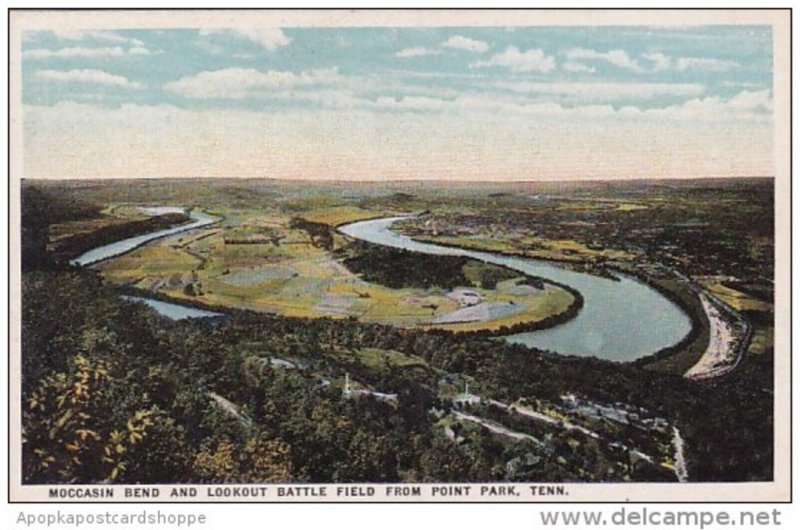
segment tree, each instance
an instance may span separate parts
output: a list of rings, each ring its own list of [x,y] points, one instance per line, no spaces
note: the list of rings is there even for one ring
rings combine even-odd
[[[201,481],[216,483],[265,483],[286,482],[292,478],[292,470],[289,445],[279,439],[270,439],[255,437],[247,440],[243,445],[235,443],[228,439],[220,440],[198,453],[195,459],[194,466]]]
[[[129,452],[145,438],[152,423],[152,410],[138,410],[132,413],[122,425],[116,425],[105,412],[112,383],[110,366],[104,361],[92,362],[80,354],[72,358],[72,372],[58,373],[43,379],[27,401],[23,417],[24,440],[23,447],[23,473],[25,482],[45,483],[119,481],[123,478],[128,465]]]

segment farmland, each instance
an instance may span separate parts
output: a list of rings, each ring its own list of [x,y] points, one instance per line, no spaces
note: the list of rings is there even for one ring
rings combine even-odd
[[[506,271],[503,282],[492,283],[491,288],[482,288],[481,275],[498,268],[473,261],[463,262],[462,287],[474,288],[490,311],[463,311],[452,318],[446,318],[462,307],[448,293],[454,286],[394,287],[363,280],[361,275],[350,270],[337,255],[352,253],[352,244],[332,231],[337,224],[375,217],[375,213],[355,207],[324,207],[300,212],[300,201],[294,201],[288,208],[295,216],[279,213],[242,212],[224,209],[215,213],[224,217],[224,222],[189,234],[180,234],[157,241],[94,267],[110,282],[179,299],[186,299],[216,307],[235,307],[295,317],[357,318],[361,321],[408,327],[440,328],[455,331],[495,331],[501,328],[537,322],[567,311],[575,298],[563,289],[550,285],[537,289],[520,286],[525,277]],[[320,245],[315,235],[297,225],[297,216],[332,233],[330,249]],[[85,226],[75,222],[57,227],[56,233],[64,234],[69,228],[79,235]],[[130,215],[130,209],[115,208],[109,210],[111,217],[118,211]]]

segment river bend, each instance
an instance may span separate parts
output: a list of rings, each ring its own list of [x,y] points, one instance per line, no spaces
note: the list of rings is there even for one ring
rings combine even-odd
[[[361,221],[339,227],[340,232],[352,238],[385,246],[433,255],[463,256],[506,267],[526,274],[567,285],[583,294],[584,306],[576,317],[567,322],[545,330],[514,334],[504,337],[509,341],[565,355],[594,356],[614,361],[627,362],[649,355],[677,343],[691,331],[691,321],[681,308],[651,287],[632,277],[618,274],[619,281],[566,269],[541,260],[443,246],[414,240],[390,229],[394,223],[408,217],[404,216]]]

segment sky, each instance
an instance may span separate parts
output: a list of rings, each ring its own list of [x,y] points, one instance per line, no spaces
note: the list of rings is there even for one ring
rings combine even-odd
[[[30,178],[212,177],[256,177],[327,180],[444,179],[472,181],[722,177],[773,175],[772,35],[770,26],[584,27],[301,28],[247,28],[23,32],[22,73],[24,176]]]

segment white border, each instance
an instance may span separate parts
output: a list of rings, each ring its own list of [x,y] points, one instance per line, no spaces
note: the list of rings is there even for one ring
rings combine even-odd
[[[722,501],[735,502],[788,500],[790,468],[786,465],[789,455],[789,283],[789,188],[790,178],[789,155],[790,138],[789,103],[789,28],[788,13],[784,11],[646,11],[636,10],[614,11],[595,10],[577,11],[358,11],[243,11],[73,12],[13,12],[10,43],[11,62],[10,85],[10,226],[9,248],[14,251],[10,268],[10,293],[12,305],[10,314],[11,374],[19,374],[19,314],[19,185],[21,174],[21,142],[20,31],[38,29],[80,29],[187,28],[237,26],[322,27],[327,26],[408,26],[641,25],[768,24],[773,26],[776,176],[776,257],[775,312],[776,316],[775,411],[775,479],[773,483],[660,485],[656,484],[568,484],[569,496],[551,498],[556,501]],[[47,500],[47,487],[20,486],[19,377],[10,379],[11,442],[12,456],[9,470],[14,500]],[[446,500],[500,500],[480,497],[460,498]]]

